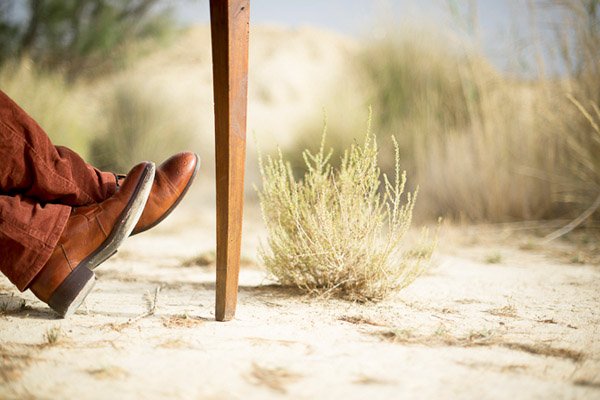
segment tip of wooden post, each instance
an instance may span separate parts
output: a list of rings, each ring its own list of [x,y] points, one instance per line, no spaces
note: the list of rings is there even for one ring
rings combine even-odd
[[[231,320],[234,319],[235,313],[235,311],[228,313],[217,313],[215,319],[220,322],[226,322]]]
[[[235,317],[236,301],[237,295],[233,298],[228,298],[230,299],[224,298],[230,301],[223,301],[223,298],[219,299],[222,301],[221,303],[218,299],[215,309],[215,319],[218,321],[231,321]]]

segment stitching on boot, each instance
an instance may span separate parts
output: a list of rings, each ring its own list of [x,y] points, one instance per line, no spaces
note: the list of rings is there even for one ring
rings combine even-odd
[[[73,271],[73,266],[71,262],[63,245],[61,243],[60,245],[61,249],[66,260],[71,271]]]
[[[108,237],[108,233],[107,233],[98,217],[96,214],[95,219],[101,230],[105,236],[106,237]]]

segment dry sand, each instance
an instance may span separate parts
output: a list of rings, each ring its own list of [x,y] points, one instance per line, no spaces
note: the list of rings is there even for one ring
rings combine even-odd
[[[305,295],[273,284],[255,258],[256,245],[264,233],[256,205],[249,203],[244,232],[245,237],[237,319],[223,324],[214,321],[213,217],[201,195],[194,194],[156,230],[130,239],[116,256],[97,270],[98,282],[82,308],[68,320],[60,320],[29,293],[19,293],[3,278],[0,282],[0,398],[60,399],[65,398],[98,399],[300,398],[394,399],[401,398],[600,398],[600,345],[599,340],[600,267],[569,262],[569,255],[577,252],[574,247],[562,244],[560,256],[533,245],[535,238],[496,240],[504,235],[496,230],[485,233],[494,242],[481,242],[479,234],[456,228],[443,228],[440,248],[430,269],[411,286],[379,304],[357,304]]]

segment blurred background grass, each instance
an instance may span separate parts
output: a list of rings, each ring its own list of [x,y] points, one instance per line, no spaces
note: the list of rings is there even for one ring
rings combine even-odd
[[[474,40],[457,39],[456,35],[428,26],[407,25],[400,29],[390,24],[381,38],[367,43],[355,54],[355,73],[362,85],[360,93],[365,109],[372,104],[374,111],[374,132],[389,144],[389,136],[394,135],[400,143],[403,167],[409,172],[409,182],[417,182],[421,189],[421,196],[415,210],[420,218],[430,219],[439,215],[466,222],[497,222],[573,218],[594,203],[600,194],[600,152],[598,131],[600,88],[600,3],[596,1],[574,0],[537,3],[529,2],[529,13],[543,12],[544,7],[558,7],[563,13],[559,24],[554,26],[555,42],[549,43],[567,68],[563,74],[545,75],[548,68],[541,57],[537,59],[537,71],[532,77],[518,77],[499,70],[490,63]],[[330,143],[340,149],[360,137],[363,127],[345,113],[333,112],[328,119]],[[314,122],[297,139],[298,147],[315,147],[319,133]],[[389,173],[391,155],[389,151],[382,161]],[[348,101],[336,91],[336,101],[344,107]],[[294,166],[300,166],[303,161],[296,156]],[[470,21],[459,21],[457,25],[469,25]],[[533,42],[531,48],[543,45]],[[289,155],[299,154],[294,148]]]
[[[253,26],[249,99],[249,125],[268,152],[277,142],[300,169],[303,148],[317,148],[322,129],[324,107],[328,122],[328,144],[337,150],[364,136],[369,105],[373,107],[373,130],[383,148],[381,161],[385,170],[394,167],[390,135],[399,141],[402,167],[408,171],[408,182],[420,185],[420,198],[415,210],[418,218],[431,221],[440,216],[463,222],[496,222],[574,218],[594,204],[600,193],[600,11],[598,0],[561,0],[546,2],[522,2],[527,12],[540,16],[550,8],[560,11],[561,19],[552,25],[553,40],[546,42],[531,34],[531,49],[549,48],[563,61],[564,69],[554,74],[541,56],[536,58],[535,73],[524,76],[499,69],[484,55],[476,33],[477,2],[470,2],[470,13],[461,14],[449,1],[448,14],[457,29],[449,30],[422,23],[402,24],[382,20],[383,34],[357,41],[319,30]],[[5,2],[0,25],[1,50],[0,86],[37,120],[56,143],[71,147],[97,166],[122,172],[141,159],[161,160],[185,147],[199,152],[210,172],[213,157],[210,40],[208,27],[181,28],[161,1],[128,1],[117,3],[88,0],[81,2],[46,1],[54,8],[38,10],[36,40],[26,40],[33,17],[17,19],[8,11],[19,2]],[[249,183],[258,175],[254,147],[250,140],[248,157]],[[81,19],[66,30],[56,7],[71,18]],[[600,222],[600,214],[596,209],[586,223],[591,226]],[[127,9],[135,13],[117,19]]]

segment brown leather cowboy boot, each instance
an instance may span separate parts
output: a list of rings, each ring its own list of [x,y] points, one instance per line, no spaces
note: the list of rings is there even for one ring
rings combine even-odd
[[[162,221],[173,211],[183,198],[191,185],[200,165],[199,158],[195,153],[189,152],[182,152],[172,156],[157,167],[153,186],[148,201],[140,218],[132,233],[134,235],[145,231],[152,228]],[[118,175],[119,186],[125,177],[124,175]]]
[[[152,187],[155,171],[154,163],[143,162],[134,167],[127,176],[117,193],[101,203],[74,208],[58,243],[48,261],[32,282],[28,289],[64,318],[76,310],[91,290],[94,283],[94,274],[92,270],[111,256],[130,234],[141,215]]]

